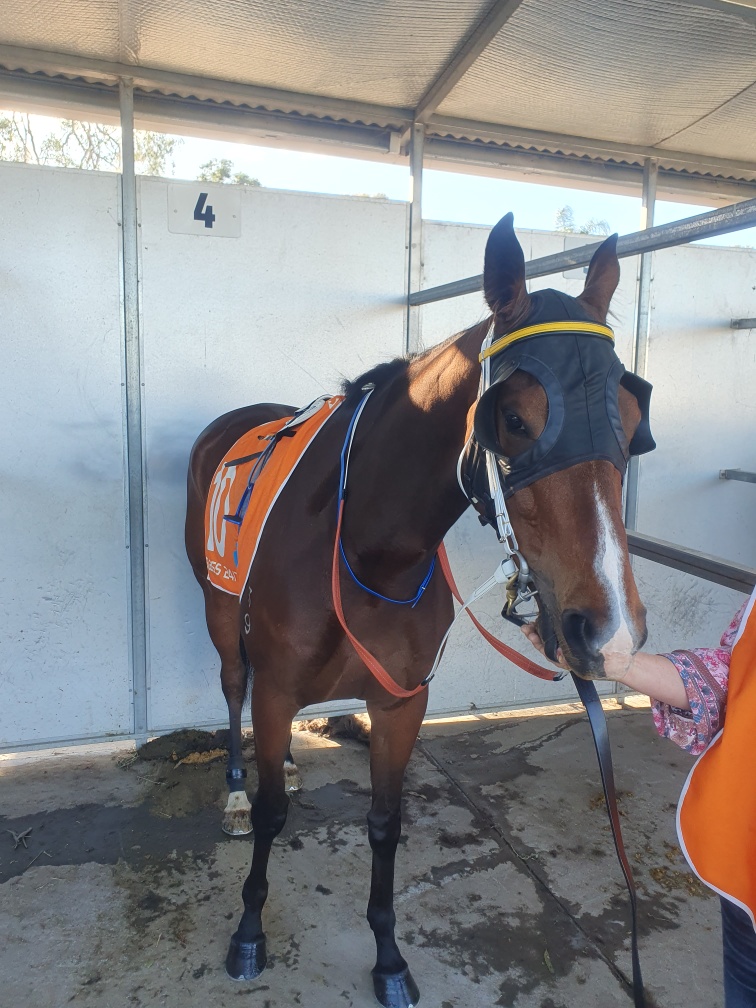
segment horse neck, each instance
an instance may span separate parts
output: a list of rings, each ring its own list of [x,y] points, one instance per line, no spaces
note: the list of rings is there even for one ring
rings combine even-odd
[[[405,372],[374,393],[355,440],[354,465],[350,464],[350,485],[345,522],[345,541],[358,558],[382,558],[388,571],[410,570],[435,552],[444,535],[469,505],[457,483],[456,470],[458,458],[468,434],[469,413],[478,393],[480,370],[478,355],[488,322],[471,328],[412,361]]]

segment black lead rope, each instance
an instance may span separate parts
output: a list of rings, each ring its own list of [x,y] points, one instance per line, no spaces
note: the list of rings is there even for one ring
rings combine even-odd
[[[587,712],[597,755],[607,811],[609,817],[615,847],[630,898],[632,931],[631,936],[632,970],[633,976],[632,983],[635,1008],[646,1008],[638,949],[637,908],[636,893],[631,869],[624,849],[617,803],[610,746],[606,720],[600,700],[593,682],[581,679],[572,673],[573,680],[581,700]]]

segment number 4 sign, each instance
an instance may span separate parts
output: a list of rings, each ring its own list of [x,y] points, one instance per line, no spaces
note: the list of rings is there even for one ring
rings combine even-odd
[[[194,219],[204,221],[205,228],[211,228],[216,219],[212,206],[206,203],[208,195],[207,193],[201,193],[198,197],[194,212]]]
[[[239,237],[241,232],[241,190],[235,185],[196,183],[168,183],[168,230],[173,233],[188,234],[206,237]]]

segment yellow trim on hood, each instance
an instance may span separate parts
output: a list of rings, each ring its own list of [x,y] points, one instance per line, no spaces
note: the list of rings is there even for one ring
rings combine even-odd
[[[494,342],[484,351],[480,353],[479,358],[481,362],[499,352],[514,342],[532,335],[561,332],[568,333],[590,333],[599,335],[614,341],[614,333],[609,327],[593,323],[574,321],[543,323],[520,329],[504,335]]]

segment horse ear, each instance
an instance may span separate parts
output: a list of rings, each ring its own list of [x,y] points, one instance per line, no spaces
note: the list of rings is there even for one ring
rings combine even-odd
[[[485,298],[494,316],[520,305],[523,299],[528,297],[525,282],[525,263],[523,251],[514,231],[513,215],[510,211],[492,229],[486,245],[484,263],[483,285]]]
[[[583,292],[576,299],[596,311],[602,322],[606,320],[611,300],[619,281],[620,275],[620,269],[616,249],[618,235],[615,233],[606,239],[595,252],[590,263]]]

